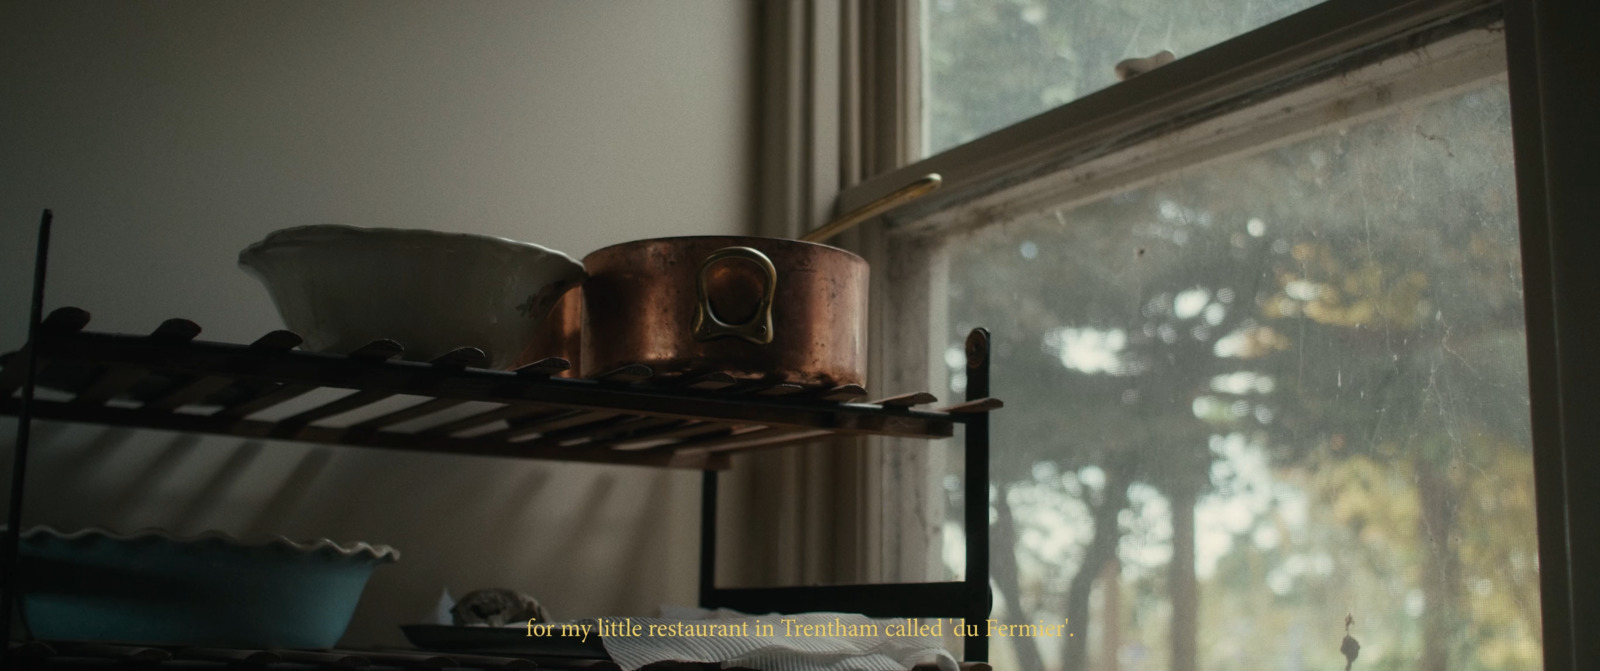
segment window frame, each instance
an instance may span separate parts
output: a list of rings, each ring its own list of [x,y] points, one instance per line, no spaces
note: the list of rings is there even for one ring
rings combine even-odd
[[[847,211],[887,194],[923,175],[934,171],[944,178],[940,192],[891,213],[890,224],[909,222],[1037,176],[1072,167],[1315,82],[1329,75],[1358,67],[1456,33],[1495,22],[1504,16],[1500,3],[1486,0],[1328,0],[1319,4],[1125,82],[1116,84],[946,151],[875,176],[838,194],[838,211]]]
[[[1576,0],[1330,0],[1145,74],[928,158],[915,160],[918,131],[918,0],[793,0],[778,7],[811,9],[813,20],[839,6],[832,25],[844,27],[837,52],[809,51],[806,62],[844,69],[844,94],[819,103],[788,100],[784,112],[841,122],[846,130],[826,139],[811,134],[812,150],[788,146],[816,164],[829,164],[829,147],[818,152],[816,140],[826,140],[842,165],[836,182],[807,182],[818,199],[837,183],[834,211],[849,211],[932,171],[945,177],[943,190],[851,235],[844,245],[862,252],[881,274],[889,259],[911,251],[890,249],[886,228],[904,226],[1036,177],[1071,168],[1334,75],[1472,28],[1504,21],[1511,98],[1523,266],[1539,543],[1544,666],[1549,671],[1575,671],[1600,656],[1600,601],[1582,597],[1600,593],[1600,495],[1582,484],[1600,481],[1600,418],[1600,362],[1600,330],[1591,306],[1600,300],[1600,269],[1586,253],[1600,247],[1600,227],[1585,224],[1585,214],[1600,209],[1600,193],[1584,177],[1600,174],[1600,139],[1591,114],[1600,104],[1600,84],[1583,66],[1600,61],[1600,43]],[[870,340],[878,391],[925,387],[917,372],[886,369],[887,344],[933,360],[938,348],[908,323],[910,312],[937,310],[937,306],[888,303],[881,275],[874,280],[874,311]],[[875,472],[929,467],[927,449],[889,444],[857,453]],[[882,555],[874,568],[886,579],[909,578],[920,568],[892,548],[872,547]],[[936,263],[891,279],[925,282],[941,274]],[[813,208],[810,219],[780,232],[768,224],[762,232],[780,234],[813,227],[827,208]],[[883,502],[904,498],[866,480],[867,498]],[[904,510],[860,522],[869,531],[915,511]],[[886,49],[863,44],[886,34],[897,36]],[[909,498],[927,503],[934,491],[912,491]],[[763,152],[766,173],[777,174],[769,152]],[[877,159],[865,165],[859,158],[874,151]]]

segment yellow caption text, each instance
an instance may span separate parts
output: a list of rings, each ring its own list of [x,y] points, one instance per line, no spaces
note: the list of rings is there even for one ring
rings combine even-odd
[[[545,623],[528,620],[526,636],[546,636],[576,637],[585,643],[590,635],[615,638],[638,637],[708,638],[721,637],[787,637],[810,638],[833,637],[943,637],[947,634],[959,637],[1033,637],[1054,638],[1075,636],[1068,628],[1068,619],[1056,624],[1040,620],[1033,624],[1007,624],[991,618],[978,623],[968,623],[962,618],[943,618],[927,620],[912,618],[891,622],[844,622],[839,617],[830,622],[801,621],[791,618],[777,618],[770,623],[759,619],[729,623],[712,620],[662,623],[636,623],[630,618],[611,619],[601,618],[594,622],[574,623]]]

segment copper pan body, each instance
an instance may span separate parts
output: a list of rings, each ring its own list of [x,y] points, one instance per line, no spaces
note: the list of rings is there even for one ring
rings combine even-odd
[[[596,378],[633,364],[649,366],[654,377],[676,377],[723,373],[739,378],[821,387],[865,384],[865,333],[867,314],[868,267],[860,256],[818,242],[939,188],[942,178],[930,173],[803,236],[801,241],[737,236],[704,236],[648,239],[604,248],[585,257],[586,283],[565,296],[545,322],[545,332],[526,348],[519,365],[551,356],[563,356],[574,365],[565,375]]]
[[[569,362],[570,368],[553,376],[573,378],[581,377],[580,361],[583,306],[582,284],[567,291],[557,302],[517,362],[516,367],[532,363],[550,357],[560,357]]]
[[[584,377],[595,377],[634,363],[649,366],[659,378],[724,373],[740,379],[789,383],[812,387],[865,384],[868,265],[861,257],[836,247],[792,240],[735,236],[696,236],[641,240],[603,248],[583,258],[588,278],[581,288],[583,307],[579,367]]]

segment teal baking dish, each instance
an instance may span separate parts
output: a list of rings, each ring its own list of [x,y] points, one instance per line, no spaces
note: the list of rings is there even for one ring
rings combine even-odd
[[[40,639],[247,648],[328,648],[334,646],[345,631],[371,573],[378,565],[399,560],[399,552],[386,546],[357,543],[343,546],[324,539],[298,543],[278,536],[258,543],[244,543],[218,531],[181,539],[161,530],[145,530],[126,535],[93,528],[65,534],[49,527],[33,527],[23,532],[20,553],[23,611],[34,636]]]

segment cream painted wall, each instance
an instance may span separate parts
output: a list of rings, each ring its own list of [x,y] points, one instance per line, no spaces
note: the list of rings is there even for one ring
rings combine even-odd
[[[93,312],[92,330],[146,333],[166,317],[185,316],[205,326],[204,339],[243,343],[280,324],[264,290],[235,266],[236,252],[275,228],[326,222],[479,232],[542,243],[578,256],[613,242],[663,235],[748,232],[754,186],[754,3],[732,0],[653,2],[532,1],[138,2],[8,2],[0,6],[0,349],[14,349],[24,338],[34,225],[42,207],[57,212],[47,307],[75,305]],[[661,602],[691,603],[695,595],[697,475],[640,469],[446,457],[42,424],[33,454],[24,523],[131,530],[147,526],[382,542],[401,548],[404,560],[376,572],[344,643],[401,644],[397,624],[414,621],[432,606],[441,588],[515,587],[537,594],[560,617],[647,613]],[[0,420],[0,444],[9,446],[15,423]]]

